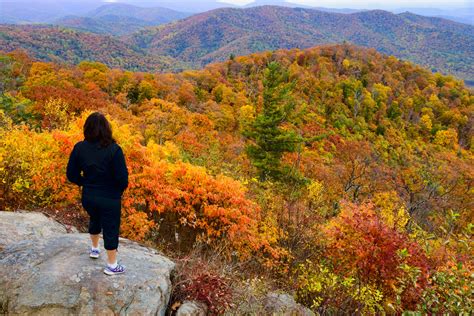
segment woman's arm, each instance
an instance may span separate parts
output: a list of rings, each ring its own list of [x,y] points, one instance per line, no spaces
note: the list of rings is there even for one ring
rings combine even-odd
[[[66,175],[68,180],[73,183],[77,184],[78,186],[82,186],[84,181],[84,179],[81,174],[81,170],[78,161],[77,148],[77,144],[76,144],[73,149],[69,158],[69,160],[67,166]]]
[[[116,182],[117,187],[123,192],[128,186],[128,171],[126,165],[125,158],[122,150],[120,146],[119,146],[115,153],[112,161],[112,165],[114,178]]]

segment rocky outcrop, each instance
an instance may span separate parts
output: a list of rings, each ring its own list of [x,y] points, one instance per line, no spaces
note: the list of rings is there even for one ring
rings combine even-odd
[[[294,298],[290,295],[285,293],[268,293],[264,301],[265,311],[272,315],[286,315],[290,316],[296,315],[307,316],[311,316],[315,315],[312,311],[299,304],[295,302]]]
[[[184,301],[182,305],[179,307],[177,311],[176,316],[203,316],[207,315],[207,305],[201,302],[193,301]]]
[[[20,241],[27,240],[51,237],[58,234],[64,234],[68,232],[67,228],[59,223],[50,219],[41,213],[29,212],[0,212],[0,246],[10,245]]]
[[[88,258],[89,239],[88,234],[68,233],[65,227],[39,213],[0,212],[0,313],[13,314],[57,315],[77,314],[118,315],[164,315],[169,301],[171,288],[170,275],[174,267],[174,263],[154,250],[124,239],[120,239],[119,258],[127,270],[126,274],[115,276],[107,276],[102,272],[105,265],[105,253],[98,261]]]

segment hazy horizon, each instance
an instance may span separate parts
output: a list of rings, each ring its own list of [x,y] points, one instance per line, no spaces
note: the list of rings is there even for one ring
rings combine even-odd
[[[389,8],[394,9],[404,8],[443,9],[460,9],[464,8],[469,10],[474,9],[474,1],[458,0],[449,1],[441,0],[434,0],[430,1],[426,0],[389,0],[382,3],[375,0],[340,0],[336,1],[332,0],[214,0],[195,1],[189,0],[161,1],[161,0],[69,0],[41,0],[37,1],[27,0],[0,0],[0,3],[32,3],[39,4],[43,3],[48,5],[53,4],[97,4],[124,3],[137,5],[156,6],[182,6],[191,5],[195,7],[201,5],[204,7],[213,3],[219,6],[224,6],[227,4],[233,6],[243,6],[262,3],[279,4],[277,3],[315,7],[340,8],[375,9],[385,9]]]
[[[117,3],[129,4],[141,7],[162,7],[189,14],[195,14],[219,8],[229,7],[238,8],[244,8],[262,5],[280,5],[284,6],[312,8],[343,13],[350,13],[362,10],[386,10],[396,14],[407,11],[420,15],[446,18],[456,22],[474,25],[474,0],[454,0],[449,3],[445,0],[434,0],[429,2],[425,0],[402,0],[398,1],[390,0],[379,4],[374,0],[363,1],[359,0],[340,0],[336,1],[326,0],[203,0],[199,1],[187,0],[0,0],[0,23],[51,23],[65,16],[84,16],[103,5]]]
[[[473,6],[474,1],[470,1],[456,0],[452,1],[438,0],[428,1],[430,0],[390,0],[382,2],[375,0],[365,1],[359,0],[341,0],[337,1],[329,0],[286,0],[280,2],[283,2],[300,5],[317,7],[344,8],[364,8],[368,7],[373,8],[385,7],[398,8],[402,7],[425,8],[433,8],[433,6],[442,8],[463,7],[468,8]],[[257,0],[218,0],[218,2],[224,3],[228,3],[236,5],[246,5],[258,2]],[[110,1],[121,2],[116,0],[107,0]]]

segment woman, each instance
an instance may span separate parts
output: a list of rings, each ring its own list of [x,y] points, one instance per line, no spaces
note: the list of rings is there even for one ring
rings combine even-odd
[[[119,233],[121,205],[121,197],[128,184],[128,173],[123,152],[112,136],[111,126],[103,114],[95,112],[88,117],[84,125],[84,140],[75,144],[70,156],[66,172],[68,180],[83,187],[81,201],[84,208],[90,216],[89,229],[88,229],[92,243],[89,256],[94,259],[98,259],[100,254],[99,245],[99,234],[103,231],[104,247],[107,251],[107,265],[104,270],[104,274],[111,275],[125,273],[125,267],[117,263],[117,251],[119,239]]]

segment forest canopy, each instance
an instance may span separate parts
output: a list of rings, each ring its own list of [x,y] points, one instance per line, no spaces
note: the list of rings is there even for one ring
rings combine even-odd
[[[473,270],[474,148],[474,94],[454,77],[440,75],[405,61],[369,49],[343,44],[305,49],[282,50],[237,57],[197,70],[171,74],[133,72],[111,68],[99,62],[85,61],[75,67],[36,61],[21,51],[0,54],[0,209],[56,209],[64,215],[76,213],[80,206],[78,189],[66,181],[65,170],[68,155],[76,142],[82,139],[82,125],[89,112],[99,110],[106,113],[113,125],[114,135],[124,150],[130,174],[130,186],[125,193],[121,232],[124,237],[178,248],[185,252],[198,244],[211,251],[219,251],[226,260],[239,260],[246,271],[260,271],[277,283],[294,291],[299,302],[320,313],[338,311],[372,313],[414,311],[425,313],[469,313],[473,308],[472,292],[474,288]]]

